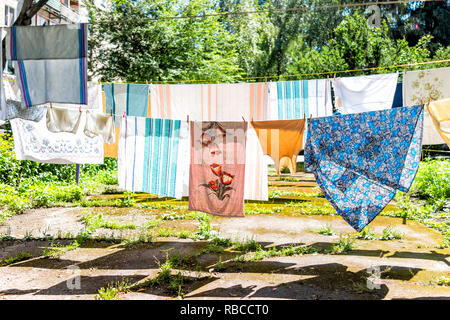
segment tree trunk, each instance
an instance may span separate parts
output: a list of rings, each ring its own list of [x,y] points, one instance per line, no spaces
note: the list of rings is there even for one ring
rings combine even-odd
[[[31,25],[32,19],[37,12],[49,1],[47,0],[40,0],[34,4],[32,0],[23,0],[23,4],[19,15],[13,24],[13,26],[27,26]],[[2,42],[2,67],[4,67],[6,62],[6,38]]]

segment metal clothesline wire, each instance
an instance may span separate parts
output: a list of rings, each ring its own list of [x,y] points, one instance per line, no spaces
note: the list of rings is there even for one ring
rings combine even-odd
[[[250,77],[241,77],[233,79],[234,81],[247,80],[269,79],[276,78],[295,77],[299,77],[317,75],[327,75],[341,73],[346,73],[363,71],[376,70],[395,68],[404,68],[412,66],[431,64],[443,63],[450,62],[450,59],[446,59],[442,60],[438,60],[422,62],[385,66],[345,70],[324,72],[310,73],[299,74],[285,75],[266,76]],[[156,81],[141,81],[143,80],[132,82],[134,81],[123,82],[119,81],[105,82],[100,83],[139,83],[143,84],[162,83],[160,84],[169,83],[198,82],[212,82],[229,81],[229,79],[211,79],[207,80],[187,79],[182,80],[178,80]]]
[[[172,16],[166,17],[135,19],[110,20],[90,21],[89,24],[97,25],[102,24],[111,24],[133,22],[153,21],[164,20],[194,19],[222,16],[244,15],[251,14],[278,13],[290,13],[294,12],[312,10],[334,8],[338,8],[359,7],[375,5],[383,5],[406,4],[412,2],[443,2],[446,0],[431,0],[413,1],[400,0],[396,1],[378,1],[358,3],[353,3],[329,5],[323,5],[307,7],[301,7],[277,9],[258,10],[248,11],[241,11],[235,12],[231,11],[227,12],[205,14],[199,15]]]

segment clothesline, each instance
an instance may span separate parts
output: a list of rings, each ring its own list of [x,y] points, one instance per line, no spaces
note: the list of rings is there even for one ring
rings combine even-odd
[[[397,1],[380,1],[357,3],[353,3],[329,5],[325,5],[306,7],[301,7],[278,9],[259,10],[249,11],[227,12],[216,13],[197,15],[175,16],[163,17],[155,18],[133,19],[114,20],[94,21],[88,22],[93,25],[106,24],[111,24],[135,22],[151,21],[168,20],[191,19],[196,19],[212,17],[223,16],[243,15],[252,14],[275,13],[291,13],[301,11],[334,8],[362,7],[366,6],[379,5],[383,5],[406,4],[410,2],[417,2],[415,1],[410,1],[401,0]],[[441,2],[445,0],[423,0],[419,2]]]
[[[412,63],[395,65],[388,66],[384,66],[365,68],[323,72],[311,73],[295,74],[289,75],[269,76],[247,77],[236,78],[235,80],[246,80],[269,79],[274,78],[297,77],[317,75],[326,75],[342,73],[346,73],[363,71],[378,70],[394,68],[403,68],[421,65],[433,64],[450,62],[450,59],[445,59],[443,60],[438,60]],[[142,80],[136,81],[123,81],[103,82],[99,81],[98,83],[103,84],[111,83],[118,84],[123,83],[146,84],[180,83],[189,82],[206,82],[211,83],[225,81],[228,79],[211,79],[207,80],[187,79],[182,80],[177,80],[155,81],[146,81]],[[16,81],[16,79],[4,79],[10,81]]]

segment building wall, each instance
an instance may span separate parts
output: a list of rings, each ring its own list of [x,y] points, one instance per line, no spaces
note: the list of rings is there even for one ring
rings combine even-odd
[[[32,25],[54,24],[75,23],[83,22],[84,23],[88,22],[88,13],[81,0],[48,0],[47,4],[44,6],[32,20]],[[11,25],[11,19],[7,19],[5,14],[9,13],[13,10],[14,20],[18,14],[17,6],[19,1],[17,0],[0,0],[0,26]],[[107,9],[109,5],[109,0],[95,0],[94,2],[97,7]]]

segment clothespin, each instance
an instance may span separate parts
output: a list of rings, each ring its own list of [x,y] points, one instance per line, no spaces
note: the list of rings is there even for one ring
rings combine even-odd
[[[428,98],[427,105],[429,105],[431,101],[431,97],[429,96]]]
[[[329,74],[327,74],[327,79],[329,82]]]
[[[123,114],[123,118],[126,118],[126,112],[124,110]]]
[[[112,117],[113,115],[113,111],[111,107],[110,114]]]
[[[50,103],[50,108],[53,108],[53,106],[51,102]]]
[[[336,73],[334,73],[334,80],[336,80]]]
[[[312,114],[310,114],[310,116],[309,120],[311,121],[312,117]]]
[[[245,118],[242,116],[243,121],[246,122]]]
[[[188,114],[187,117],[187,122],[190,123],[189,116]]]
[[[79,112],[81,113],[82,112],[81,108],[81,104],[79,107]]]
[[[304,119],[306,119],[306,113],[304,111]]]

